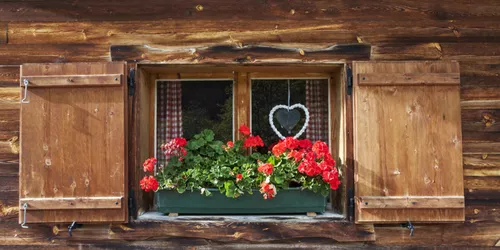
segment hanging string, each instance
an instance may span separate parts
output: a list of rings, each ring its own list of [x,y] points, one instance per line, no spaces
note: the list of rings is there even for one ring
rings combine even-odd
[[[290,79],[288,79],[288,108],[290,108]]]

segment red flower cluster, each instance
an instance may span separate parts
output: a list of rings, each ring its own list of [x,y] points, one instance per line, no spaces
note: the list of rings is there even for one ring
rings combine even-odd
[[[261,186],[260,193],[262,193],[265,200],[266,199],[271,199],[275,197],[277,193],[276,188],[273,184],[271,184],[267,181],[263,181],[265,182],[262,182],[260,186]]]
[[[152,176],[145,176],[140,182],[140,188],[147,192],[151,191],[155,191],[158,189],[159,185],[157,180]]]
[[[271,149],[275,157],[282,157],[285,152],[286,154],[286,158],[290,159],[293,158],[296,163],[299,163],[297,170],[301,173],[311,177],[318,176],[322,176],[324,181],[330,184],[331,189],[336,190],[340,183],[337,170],[335,167],[336,163],[329,151],[329,146],[323,141],[316,141],[313,145],[311,141],[306,139],[302,140],[298,140],[292,137],[288,137],[279,142]]]
[[[258,136],[249,136],[249,137],[245,139],[244,143],[244,147],[248,148],[250,147],[254,147],[258,146],[263,147],[264,145],[264,143],[260,136],[256,135]]]
[[[144,173],[145,172],[152,172],[154,171],[154,167],[157,162],[157,159],[155,158],[150,158],[146,160],[143,164]]]
[[[322,177],[324,181],[329,183],[332,190],[336,190],[340,184],[339,176],[338,175],[338,171],[335,169],[334,169],[330,171],[326,171],[322,173]]]
[[[253,147],[258,147],[256,146],[263,147],[264,145],[264,143],[260,136],[252,136],[251,134],[250,127],[249,129],[246,125],[242,124],[239,129],[240,134],[241,133],[247,137],[244,142],[243,146],[246,148]]]
[[[237,174],[236,177],[236,183],[237,183],[241,180],[242,180],[243,177],[242,174]]]
[[[257,168],[258,172],[264,173],[266,175],[271,175],[273,173],[274,167],[271,163],[267,163],[259,165],[258,170]]]
[[[187,142],[185,138],[179,137],[180,138],[175,138],[166,144],[162,144],[161,146],[161,150],[164,151],[164,154],[169,157],[172,156],[176,156],[180,157],[179,160],[183,160],[181,158],[187,154],[187,152],[184,147],[186,146]]]
[[[243,124],[242,124],[239,129],[239,132],[246,136],[249,136],[251,134],[250,129],[250,128]]]
[[[296,150],[302,152],[304,152],[312,147],[312,143],[311,141],[307,139],[299,140],[292,137],[286,137],[285,139],[277,143],[272,149],[272,152],[277,158],[287,150]],[[296,157],[299,154],[295,154]],[[298,161],[297,158],[296,161]]]

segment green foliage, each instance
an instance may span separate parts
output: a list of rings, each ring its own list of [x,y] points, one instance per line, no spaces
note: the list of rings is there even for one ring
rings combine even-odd
[[[291,186],[300,187],[321,193],[326,197],[329,192],[329,184],[322,181],[321,176],[312,177],[306,176],[298,172],[297,167],[298,163],[291,159],[277,157],[268,152],[264,154],[255,152],[248,155],[248,149],[244,148],[242,140],[235,141],[233,147],[229,147],[224,143],[215,139],[215,133],[210,130],[204,130],[188,141],[185,147],[187,154],[181,158],[174,156],[169,159],[168,164],[157,172],[157,178],[161,189],[176,189],[179,193],[199,191],[203,195],[212,195],[206,188],[217,188],[220,192],[230,198],[236,198],[245,194],[251,194],[255,190],[260,188],[261,183],[267,180],[275,186],[277,190],[287,188]],[[268,176],[258,171],[259,163],[270,163],[274,166],[272,174]]]

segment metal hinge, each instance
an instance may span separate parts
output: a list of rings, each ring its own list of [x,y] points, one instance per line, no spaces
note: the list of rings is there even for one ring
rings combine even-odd
[[[131,68],[129,72],[128,79],[128,92],[130,96],[134,96],[135,92],[135,69],[133,68]]]
[[[129,216],[131,216],[135,218],[137,214],[136,203],[134,197],[134,192],[132,188],[130,188],[129,193],[128,202]]]
[[[353,188],[349,188],[348,191],[349,206],[348,207],[348,217],[349,221],[353,221],[354,217],[354,193]]]
[[[352,95],[353,81],[352,69],[351,68],[347,63],[346,66],[346,79],[347,91],[347,95]]]

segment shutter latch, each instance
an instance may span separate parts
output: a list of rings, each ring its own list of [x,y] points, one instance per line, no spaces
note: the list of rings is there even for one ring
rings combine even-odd
[[[353,81],[352,69],[351,68],[347,63],[346,66],[346,74],[347,74],[346,78],[347,90],[347,95],[352,95]]]
[[[414,232],[414,225],[410,222],[412,221],[408,221],[408,223],[404,223],[403,222],[402,227],[406,227],[406,228],[410,229],[410,237],[413,236]]]
[[[28,205],[27,203],[24,203],[22,207],[23,209],[23,221],[21,225],[22,228],[30,228],[24,224],[26,224],[26,217]]]
[[[27,101],[27,93],[29,81],[26,79],[23,80],[24,88],[24,95],[22,101],[21,99],[21,103],[25,103],[24,104],[29,103],[29,101]]]
[[[70,226],[68,226],[68,231],[70,238],[72,235],[72,231],[75,227],[76,229],[76,220],[75,222],[74,220]]]

